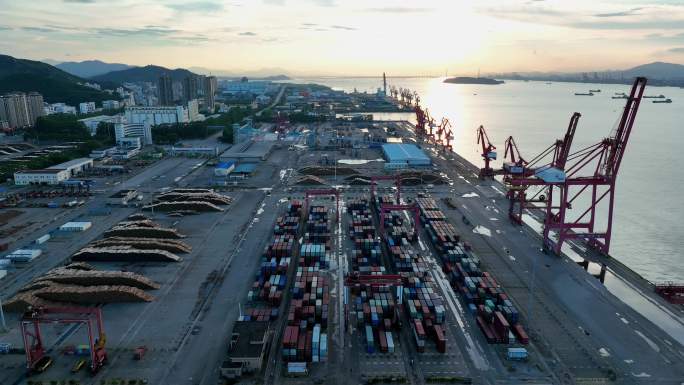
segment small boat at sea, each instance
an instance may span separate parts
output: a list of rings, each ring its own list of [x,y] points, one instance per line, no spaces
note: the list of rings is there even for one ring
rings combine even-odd
[[[581,93],[577,92],[575,93],[574,94],[574,95],[579,96],[592,96],[595,94],[591,92],[585,93]]]
[[[589,92],[594,93],[600,93],[601,91],[600,89],[596,89],[594,90],[589,90]]]
[[[666,97],[662,94],[658,95],[647,95],[643,96],[643,98],[660,99],[665,99]]]
[[[652,103],[672,103],[672,100],[668,98],[667,99],[661,100],[653,100]]]
[[[615,96],[610,97],[613,99],[628,99],[628,96],[623,94],[624,95]]]

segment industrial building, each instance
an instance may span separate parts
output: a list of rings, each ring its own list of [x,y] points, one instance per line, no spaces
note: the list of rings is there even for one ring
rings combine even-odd
[[[169,106],[147,107],[135,106],[137,107],[127,107],[125,111],[126,122],[130,124],[139,124],[146,123],[153,126],[156,125],[169,124],[186,123],[189,121],[189,117],[187,108],[183,106]]]
[[[173,156],[178,156],[201,157],[213,157],[217,156],[219,152],[218,147],[170,147],[169,153]]]
[[[233,146],[222,154],[221,153],[220,160],[223,161],[231,161],[239,163],[241,162],[252,163],[257,163],[261,161],[266,160],[272,151],[275,144],[273,141],[259,141],[249,140],[249,141],[237,144]]]
[[[385,166],[386,169],[396,169],[416,167],[426,167],[431,165],[431,160],[422,150],[415,145],[411,144],[397,143],[395,144],[386,144],[382,145],[383,154],[386,161]]]
[[[228,359],[221,366],[221,374],[227,378],[238,378],[244,374],[256,372],[260,371],[264,362],[264,358],[269,344],[270,334],[267,321],[252,321],[250,322],[236,322],[234,326],[229,347]]]
[[[89,158],[78,158],[59,164],[47,168],[49,169],[66,170],[70,177],[78,175],[84,171],[88,169],[93,167],[93,159]]]
[[[31,184],[50,185],[56,185],[70,178],[67,170],[49,169],[42,169],[40,170],[27,170],[15,172],[14,177],[15,185],[27,185]]]
[[[93,167],[93,159],[89,158],[79,158],[40,170],[27,170],[15,172],[14,177],[15,185],[28,185],[32,184],[49,185],[55,185],[67,180],[72,177],[81,173],[85,170]]]

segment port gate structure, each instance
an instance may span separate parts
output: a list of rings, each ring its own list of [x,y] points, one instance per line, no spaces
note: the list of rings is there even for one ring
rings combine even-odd
[[[96,373],[104,364],[107,358],[105,347],[106,342],[101,309],[97,307],[93,308],[71,307],[45,308],[41,307],[27,311],[23,316],[20,324],[27,362],[27,368],[30,373],[38,361],[45,356],[46,352],[40,327],[41,324],[61,323],[66,324],[79,324],[86,325],[88,334],[91,363],[90,368],[92,373]],[[94,335],[95,326],[97,330],[97,339]]]
[[[540,208],[546,211],[543,234],[543,247],[559,255],[564,242],[574,239],[584,240],[589,246],[603,254],[608,254],[611,239],[616,180],[647,82],[646,77],[639,77],[635,80],[618,124],[608,137],[594,144],[570,153],[571,145],[580,115],[576,112],[572,117],[564,138],[559,140],[539,155],[528,162],[519,157],[517,146],[510,148],[518,157],[517,162],[504,164],[504,182],[508,188],[509,212],[514,222],[522,223],[522,210],[527,207]],[[605,228],[598,229],[597,218],[597,208],[601,204],[607,205],[607,215]],[[569,210],[578,208],[573,205],[582,206],[586,209],[574,218],[569,215]],[[530,198],[526,197],[526,190],[532,186],[542,187],[539,191]],[[553,155],[553,160],[547,164],[540,163],[548,155]],[[583,175],[582,170],[592,170],[588,175]],[[582,199],[590,203],[582,205]],[[514,141],[509,141],[510,146],[514,146]],[[534,205],[542,202],[542,206]]]

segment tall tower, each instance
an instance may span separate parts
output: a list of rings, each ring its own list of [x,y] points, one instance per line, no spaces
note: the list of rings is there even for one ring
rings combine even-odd
[[[383,74],[383,92],[386,97],[387,95],[387,88],[386,75],[384,71]]]
[[[163,74],[159,79],[158,83],[159,105],[164,106],[170,106],[174,104],[173,89],[173,83],[172,79],[169,75]]]

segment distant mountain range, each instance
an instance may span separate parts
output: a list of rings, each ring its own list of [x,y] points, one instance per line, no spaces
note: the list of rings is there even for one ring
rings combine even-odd
[[[127,69],[109,72],[104,74],[98,75],[90,78],[90,80],[98,82],[107,82],[120,84],[126,82],[157,82],[163,73],[169,75],[175,81],[181,81],[187,77],[196,74],[186,69],[174,69],[172,70],[164,67],[152,65],[148,65],[143,67],[134,67]]]
[[[42,94],[45,101],[50,103],[61,102],[74,106],[81,102],[90,101],[99,102],[103,100],[116,99],[114,96],[79,84],[87,81],[48,64],[38,61],[19,59],[5,55],[0,55],[0,94],[17,91],[24,92],[38,92]]]
[[[684,65],[671,63],[657,62],[653,62],[635,67],[625,70],[616,70],[574,73],[567,73],[551,72],[547,73],[537,72],[515,72],[492,74],[487,75],[498,78],[520,80],[530,80],[572,82],[599,83],[612,84],[630,84],[636,76],[643,76],[647,77],[650,85],[669,86],[684,86]]]
[[[97,60],[86,60],[88,61],[74,62],[63,62],[54,65],[56,67],[76,76],[87,78],[105,74],[114,71],[125,70],[134,67],[126,64],[114,63],[107,63]]]

